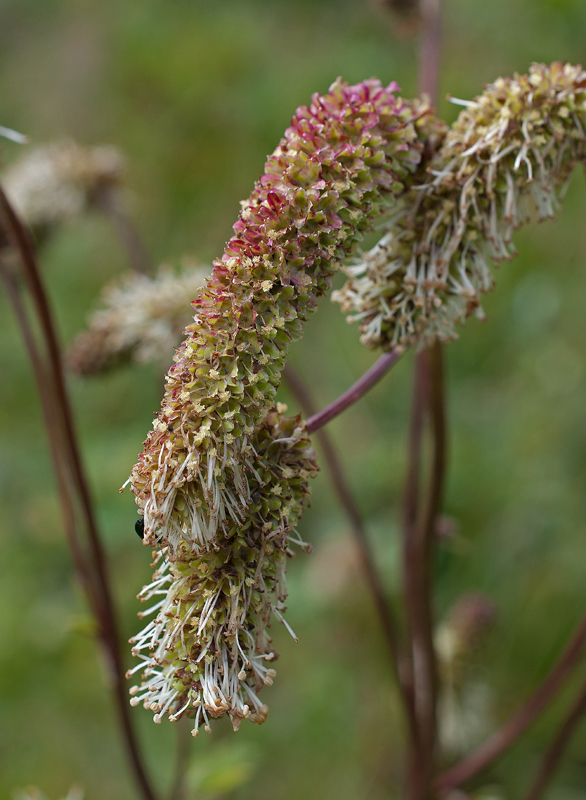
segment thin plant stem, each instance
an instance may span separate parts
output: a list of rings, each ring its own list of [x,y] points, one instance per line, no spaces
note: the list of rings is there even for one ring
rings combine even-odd
[[[350,522],[352,532],[358,551],[363,572],[377,612],[390,657],[392,667],[403,703],[408,727],[411,737],[415,737],[415,720],[412,700],[405,689],[396,621],[372,552],[361,515],[345,475],[341,461],[331,438],[322,427],[315,432],[328,468],[336,495]],[[308,387],[295,370],[286,365],[283,373],[285,381],[305,414],[310,417],[314,412],[315,406]]]
[[[21,298],[17,281],[11,270],[11,266],[3,256],[8,251],[4,250],[0,255],[0,269],[7,295],[15,313],[31,363],[41,403],[41,407],[52,452],[59,497],[66,536],[70,547],[74,564],[80,581],[90,600],[92,607],[98,602],[91,576],[86,568],[85,557],[77,537],[75,522],[75,511],[72,504],[67,482],[67,470],[62,455],[62,449],[59,444],[59,424],[51,393],[47,391],[48,381],[42,357],[37,347],[34,334]]]
[[[584,682],[575,700],[572,704],[552,743],[545,753],[541,761],[539,769],[529,790],[523,800],[540,800],[548,786],[556,770],[576,727],[586,712],[586,682]]]
[[[51,311],[38,268],[35,249],[28,233],[12,209],[0,187],[0,223],[7,242],[18,256],[22,266],[22,270],[32,301],[47,359],[46,367],[35,343],[32,327],[28,324],[24,304],[15,301],[18,295],[18,287],[4,268],[3,274],[27,348],[38,384],[54,462],[66,530],[75,566],[99,625],[100,635],[109,663],[119,720],[130,761],[138,785],[145,800],[155,800],[155,795],[146,774],[130,718],[116,619],[107,571],[105,555],[95,520],[93,505],[81,459],[68,396],[64,380],[60,352]],[[73,498],[78,498],[89,542],[89,556],[85,555],[78,538]]]
[[[438,777],[436,784],[441,791],[446,791],[465,783],[492,763],[525,731],[550,703],[559,690],[564,684],[575,667],[586,645],[586,614],[580,622],[561,655],[545,679],[521,708],[494,734],[483,744],[472,753]]]
[[[334,401],[320,411],[310,416],[306,423],[308,433],[313,433],[344,411],[368,392],[386,373],[399,359],[403,351],[399,347],[394,349],[380,357],[373,366],[368,369],[360,379]]]
[[[410,800],[426,800],[430,793],[430,775],[423,741],[421,705],[421,685],[418,654],[420,607],[422,600],[420,593],[420,575],[421,557],[418,551],[417,522],[419,501],[423,432],[428,391],[428,355],[425,350],[416,357],[409,435],[407,472],[403,496],[403,526],[402,533],[403,555],[403,589],[408,643],[407,650],[406,671],[409,692],[413,699],[416,719],[416,736],[410,744],[407,766],[408,791]]]
[[[446,434],[444,396],[442,345],[436,341],[426,353],[424,386],[427,396],[432,445],[431,465],[426,495],[421,503],[417,521],[414,528],[415,572],[415,586],[411,601],[415,603],[413,610],[413,651],[416,701],[420,719],[421,744],[429,772],[429,780],[433,778],[437,732],[438,669],[433,636],[433,546],[435,538],[436,522],[441,508],[446,462]]]
[[[137,230],[121,202],[119,190],[114,186],[107,184],[102,184],[97,187],[92,195],[93,206],[109,221],[125,252],[132,269],[140,273],[149,274],[153,272],[153,266],[147,250]]]

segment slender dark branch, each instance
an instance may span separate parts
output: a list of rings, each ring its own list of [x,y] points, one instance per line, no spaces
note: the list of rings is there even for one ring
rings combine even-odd
[[[438,679],[437,662],[433,637],[434,624],[433,605],[433,549],[437,518],[440,513],[446,465],[446,432],[444,398],[442,345],[436,341],[427,352],[424,366],[432,444],[431,466],[426,497],[421,504],[414,535],[417,567],[415,576],[417,601],[413,610],[414,624],[413,658],[415,675],[420,677],[415,685],[416,699],[419,703],[421,741],[430,771],[430,780],[433,773],[437,734],[437,707]]]
[[[307,421],[306,425],[308,433],[313,433],[344,411],[368,392],[399,359],[403,351],[398,348],[394,349],[380,357],[370,369],[342,395],[319,412],[312,415]]]
[[[62,368],[60,350],[47,297],[42,282],[36,259],[36,252],[28,233],[14,212],[0,187],[0,225],[8,243],[19,256],[25,281],[29,290],[47,354],[48,363],[46,367],[42,364],[38,349],[33,347],[32,330],[29,326],[22,330],[40,386],[50,442],[53,449],[59,490],[69,497],[62,500],[66,530],[71,545],[75,564],[99,624],[100,636],[111,667],[118,715],[131,764],[138,784],[145,800],[154,800],[155,796],[146,775],[131,722],[115,613],[106,566],[105,555],[95,520],[93,505],[80,455]],[[75,529],[73,495],[79,499],[89,541],[91,557],[87,560],[83,558]],[[16,306],[17,317],[22,327],[24,308]],[[14,285],[8,287],[14,295]]]
[[[441,790],[446,791],[464,783],[484,769],[495,760],[524,732],[551,701],[570,675],[582,653],[586,644],[586,616],[585,614],[558,660],[542,683],[522,707],[492,736],[474,752],[439,776],[435,785]]]
[[[538,800],[542,797],[556,770],[576,727],[586,712],[586,682],[584,682],[578,694],[552,743],[543,756],[538,772],[524,800]]]
[[[125,252],[132,269],[138,272],[148,274],[153,272],[153,266],[147,250],[136,228],[127,213],[120,199],[120,195],[117,187],[107,184],[100,184],[92,194],[92,200],[94,205],[104,216],[108,220],[116,234]]]
[[[358,550],[362,567],[379,619],[388,648],[392,667],[404,705],[406,717],[411,736],[415,735],[415,723],[413,705],[405,688],[402,674],[400,650],[398,641],[397,626],[392,608],[388,599],[369,544],[364,524],[357,505],[345,476],[342,464],[330,437],[324,429],[318,429],[315,433],[323,453],[337,497],[351,524],[351,528]],[[314,403],[306,384],[290,366],[286,366],[283,373],[286,382],[305,414],[310,417],[315,411]]]
[[[425,800],[429,797],[431,777],[428,764],[429,758],[424,746],[424,733],[422,729],[420,665],[418,655],[420,608],[422,601],[420,590],[421,555],[418,550],[417,521],[419,503],[422,442],[428,391],[428,355],[425,351],[416,358],[409,436],[407,473],[403,497],[403,528],[402,533],[403,555],[403,590],[408,639],[408,652],[406,677],[416,716],[416,737],[410,744],[407,769],[409,800]]]
[[[18,283],[5,256],[9,252],[6,248],[0,254],[0,270],[7,294],[23,336],[24,343],[31,362],[51,449],[58,488],[58,492],[65,531],[72,554],[74,565],[80,581],[90,600],[92,606],[98,602],[92,575],[88,571],[82,547],[78,539],[75,521],[75,514],[67,482],[67,470],[62,451],[58,413],[55,408],[51,388],[50,379],[46,372],[42,356],[38,349],[33,331],[28,319],[25,307],[21,298]]]

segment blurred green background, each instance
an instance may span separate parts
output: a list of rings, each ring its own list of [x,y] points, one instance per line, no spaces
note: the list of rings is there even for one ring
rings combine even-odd
[[[359,0],[0,0],[0,123],[28,133],[35,144],[71,137],[82,143],[118,145],[129,161],[128,202],[155,262],[174,259],[187,252],[206,262],[220,254],[240,206],[295,110],[339,75],[352,82],[372,76],[398,81],[408,97],[416,92],[416,47],[379,8]],[[586,606],[586,408],[586,276],[585,182],[581,169],[574,177],[559,221],[529,227],[516,237],[520,257],[499,269],[497,292],[486,298],[487,323],[472,321],[447,351],[450,457],[446,511],[454,520],[454,533],[438,547],[436,611],[440,620],[465,591],[485,591],[497,608],[496,624],[471,660],[455,723],[470,743],[483,738],[509,715],[545,674]],[[121,800],[135,796],[123,758],[100,657],[64,540],[45,437],[31,373],[6,297],[0,291],[0,798],[33,784],[54,800],[79,783],[89,800]],[[313,506],[303,521],[302,534],[316,549],[290,563],[289,620],[301,640],[295,645],[281,625],[274,632],[280,657],[276,682],[262,692],[271,712],[262,728],[245,723],[237,735],[223,719],[209,735],[190,740],[190,787],[202,799],[398,798],[403,725],[376,619],[360,576],[346,522],[322,473],[315,482]],[[125,639],[138,629],[136,594],[148,577],[150,557],[134,533],[135,510],[131,494],[119,494],[160,401],[161,369],[129,367],[102,378],[70,381],[86,460],[114,573]],[[577,0],[445,0],[444,47],[439,93],[470,98],[497,76],[526,70],[531,61],[586,60],[586,4]],[[329,427],[339,445],[390,591],[396,597],[399,589],[397,539],[412,365],[410,354],[369,395]],[[91,215],[65,224],[43,249],[42,263],[65,343],[82,327],[102,285],[128,266],[104,219]],[[292,352],[292,363],[309,381],[321,406],[343,391],[377,356],[360,348],[355,330],[327,299]],[[539,757],[572,694],[569,689],[511,751],[474,784],[481,796],[512,799],[525,792]],[[177,724],[153,725],[150,713],[133,709],[157,785],[168,786],[173,770]],[[548,797],[563,800],[586,799],[586,726],[579,730]],[[23,153],[17,144],[2,144],[3,168]],[[441,99],[438,112],[451,122],[458,110]]]

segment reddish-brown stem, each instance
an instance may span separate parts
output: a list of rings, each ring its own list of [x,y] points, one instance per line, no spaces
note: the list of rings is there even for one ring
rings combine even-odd
[[[403,566],[405,609],[409,639],[408,675],[413,696],[417,721],[417,739],[410,757],[409,771],[411,796],[413,800],[427,800],[432,794],[437,733],[437,701],[438,683],[436,657],[433,639],[433,591],[432,572],[433,544],[437,519],[440,509],[445,471],[445,451],[446,447],[442,349],[440,343],[436,343],[418,355],[416,360],[411,422],[410,426],[408,467],[403,506]],[[429,415],[432,445],[432,453],[427,490],[424,497],[420,497],[421,450],[426,409]]]
[[[322,410],[312,415],[307,421],[306,425],[308,433],[313,433],[344,411],[368,392],[399,359],[403,351],[399,348],[395,348],[389,352],[383,355],[350,388]]]
[[[93,191],[92,200],[95,207],[101,212],[111,225],[119,240],[125,252],[131,268],[137,272],[148,274],[153,272],[151,260],[140,236],[121,202],[117,187],[107,184],[101,184]]]
[[[569,710],[553,741],[542,758],[538,772],[524,800],[538,800],[542,797],[556,770],[576,727],[586,712],[586,681],[582,686],[578,695]]]
[[[414,622],[413,652],[415,681],[415,696],[419,711],[421,743],[430,772],[430,781],[433,776],[437,733],[437,705],[438,679],[436,657],[433,638],[433,545],[435,537],[436,521],[441,508],[446,462],[446,445],[442,345],[436,341],[427,352],[424,366],[432,444],[431,467],[426,495],[420,507],[414,533],[417,570],[416,583],[417,601],[413,612]]]
[[[50,385],[50,380],[46,374],[42,357],[37,347],[33,331],[29,322],[20,294],[17,281],[11,270],[11,266],[3,256],[7,250],[0,254],[0,268],[7,295],[15,313],[31,363],[39,395],[43,415],[52,453],[64,526],[76,570],[80,581],[90,600],[92,607],[99,602],[91,576],[86,568],[85,557],[77,537],[75,522],[75,511],[71,503],[71,499],[67,483],[67,470],[59,440],[60,433],[59,416],[54,407],[52,392],[47,390]]]
[[[361,515],[347,480],[339,457],[329,435],[322,429],[317,429],[316,435],[325,459],[337,497],[351,524],[351,528],[358,550],[362,567],[379,619],[388,648],[392,667],[404,705],[407,722],[411,737],[415,737],[415,722],[413,705],[404,685],[396,621],[380,575],[377,569]],[[314,413],[315,407],[310,393],[304,381],[290,366],[286,366],[283,373],[285,381],[298,402],[303,412],[308,416]]]
[[[31,297],[47,359],[46,365],[35,342],[33,332],[18,294],[18,286],[4,269],[5,282],[17,316],[38,383],[61,497],[65,526],[75,565],[99,625],[100,635],[113,677],[116,706],[130,761],[140,790],[145,800],[156,800],[145,771],[130,718],[116,619],[106,566],[105,556],[95,520],[92,502],[78,447],[68,396],[64,381],[60,352],[51,312],[36,260],[36,253],[28,233],[12,209],[4,193],[0,188],[0,225],[7,242],[18,256],[22,266],[22,271]],[[79,541],[75,520],[75,497],[79,502],[89,540],[90,557],[85,553]]]
[[[499,730],[474,752],[439,776],[436,783],[438,789],[445,792],[466,782],[493,762],[527,729],[539,714],[547,707],[573,670],[586,645],[586,614],[582,619],[562,654],[546,678],[529,699]]]
[[[421,608],[425,601],[421,596],[421,559],[417,523],[420,489],[421,454],[429,378],[428,373],[428,355],[426,351],[416,357],[409,436],[407,473],[403,497],[403,570],[404,602],[408,639],[406,674],[409,692],[413,699],[416,719],[416,736],[409,749],[407,769],[409,800],[427,800],[430,793],[431,778],[429,765],[430,755],[425,752],[424,733],[421,728],[422,722],[422,697],[420,648],[418,644],[421,640],[420,625],[422,614]]]

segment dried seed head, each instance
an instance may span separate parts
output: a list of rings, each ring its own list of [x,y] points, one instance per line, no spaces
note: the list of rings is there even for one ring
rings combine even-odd
[[[71,141],[31,148],[6,171],[4,178],[5,189],[14,206],[36,233],[42,235],[50,228],[63,220],[82,213],[91,203],[92,196],[99,187],[112,186],[120,183],[124,172],[124,161],[118,150],[111,146],[82,147]]]

